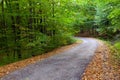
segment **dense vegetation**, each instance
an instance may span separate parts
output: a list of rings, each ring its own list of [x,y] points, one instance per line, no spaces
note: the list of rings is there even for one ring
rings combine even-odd
[[[118,40],[114,42],[118,44],[120,43],[119,39],[120,35],[120,22],[119,24],[120,18],[120,4],[119,0],[67,0],[0,0],[0,65],[2,65],[16,61],[23,59],[41,54],[60,46],[70,44],[74,42],[72,38],[76,33],[81,32],[89,32],[89,34],[93,34],[102,37],[102,38]]]

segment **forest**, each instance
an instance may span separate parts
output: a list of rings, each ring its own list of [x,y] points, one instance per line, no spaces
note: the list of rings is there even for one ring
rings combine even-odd
[[[98,38],[103,39],[109,41],[113,45],[116,50],[118,54],[116,54],[116,58],[120,61],[120,1],[118,0],[67,0],[0,0],[0,66],[31,57],[32,57],[45,53],[54,49],[55,48],[65,45],[71,44],[75,42],[75,39],[72,37],[78,35],[82,35],[83,33],[88,32],[89,36]]]

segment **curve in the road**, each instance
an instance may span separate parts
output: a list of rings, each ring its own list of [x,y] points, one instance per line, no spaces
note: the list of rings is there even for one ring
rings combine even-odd
[[[84,42],[60,54],[53,56],[41,61],[39,61],[34,64],[28,66],[24,68],[11,73],[7,75],[0,79],[1,80],[81,80],[81,77],[86,67],[91,60],[98,45],[97,41],[91,38],[79,38]]]

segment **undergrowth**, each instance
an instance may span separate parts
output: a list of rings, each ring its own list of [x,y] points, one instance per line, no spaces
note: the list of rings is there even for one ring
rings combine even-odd
[[[120,42],[115,42],[117,43],[112,44],[108,41],[107,40],[107,44],[110,50],[111,58],[111,62],[116,65],[119,66],[120,66]]]
[[[116,42],[113,46],[113,47],[115,51],[115,55],[114,53],[115,60],[116,58],[118,63],[120,66],[120,42]]]

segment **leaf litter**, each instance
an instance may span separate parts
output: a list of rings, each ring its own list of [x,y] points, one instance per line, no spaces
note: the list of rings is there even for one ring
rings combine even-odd
[[[98,41],[100,45],[99,46],[95,53],[96,53],[92,60],[86,69],[82,77],[82,80],[120,80],[120,66],[116,65],[112,62],[115,62],[110,60],[113,60],[111,56],[112,56],[111,51],[107,44],[100,41]]]

